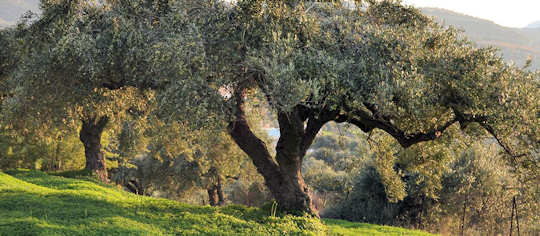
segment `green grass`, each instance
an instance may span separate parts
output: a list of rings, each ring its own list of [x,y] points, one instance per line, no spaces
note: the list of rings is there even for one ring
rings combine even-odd
[[[353,223],[335,220],[325,220],[327,226],[317,219],[306,217],[287,216],[283,217],[271,217],[267,210],[234,205],[223,207],[195,206],[164,199],[138,196],[121,190],[112,186],[102,184],[89,178],[79,179],[50,175],[37,171],[16,170],[4,173],[0,172],[0,235],[322,235],[326,234],[337,235],[370,235],[390,233],[397,235],[429,235],[397,228]]]
[[[429,236],[434,234],[427,233],[422,231],[410,230],[402,228],[387,226],[383,226],[364,223],[356,223],[342,220],[332,219],[324,219],[325,224],[328,226],[330,235],[371,235],[375,236],[380,235],[390,235],[395,236],[399,235],[416,236]]]

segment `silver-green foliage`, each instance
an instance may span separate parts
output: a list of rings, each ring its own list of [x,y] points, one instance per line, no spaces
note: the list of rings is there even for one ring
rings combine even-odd
[[[431,139],[438,137],[449,126],[458,122],[464,128],[470,122],[476,122],[498,138],[510,155],[529,154],[527,146],[538,148],[539,75],[507,64],[491,48],[477,49],[454,29],[441,27],[415,9],[388,1],[384,1],[353,9],[341,4],[301,2],[293,7],[281,1],[254,1],[240,1],[233,6],[215,1],[203,1],[197,4],[181,4],[169,17],[181,22],[185,12],[192,12],[188,29],[198,33],[195,44],[203,51],[194,58],[200,62],[198,67],[190,69],[191,77],[177,76],[161,98],[169,113],[184,119],[186,114],[203,119],[230,114],[227,103],[234,102],[230,98],[235,88],[247,87],[266,98],[274,110],[287,111],[299,106],[306,107],[315,113],[322,111],[337,111],[349,121],[358,120],[367,129],[379,128],[390,134],[406,147],[426,138]],[[521,161],[535,162],[530,155],[521,156]]]

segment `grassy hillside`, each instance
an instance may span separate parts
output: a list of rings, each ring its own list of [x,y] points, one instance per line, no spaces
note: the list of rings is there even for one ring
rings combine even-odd
[[[399,236],[397,235],[405,236],[403,235],[412,236],[427,236],[434,235],[425,232],[414,230],[410,230],[401,228],[386,226],[376,225],[364,223],[356,223],[343,220],[329,219],[324,219],[324,221],[327,226],[327,235],[358,235],[381,236]]]
[[[91,180],[74,179],[48,175],[42,172],[18,170],[5,173],[0,172],[0,235],[285,235],[430,235],[426,233],[398,228],[355,223],[337,220],[325,220],[326,225],[322,224],[319,220],[307,217],[270,217],[267,210],[237,206],[230,206],[218,208],[206,206],[194,206],[163,199],[137,196],[112,187],[97,183]]]

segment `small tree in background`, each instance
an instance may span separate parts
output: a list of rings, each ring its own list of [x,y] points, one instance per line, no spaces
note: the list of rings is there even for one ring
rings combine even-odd
[[[83,143],[86,158],[85,169],[95,174],[103,181],[108,181],[107,170],[101,141],[104,130],[108,127],[115,127],[132,110],[145,110],[149,95],[132,88],[115,88],[112,83],[123,76],[118,53],[122,51],[123,42],[117,41],[110,32],[115,30],[113,25],[93,21],[94,19],[111,17],[105,9],[84,1],[62,1],[54,2],[44,1],[41,5],[43,13],[36,19],[30,14],[17,27],[13,33],[11,50],[16,62],[16,67],[9,71],[10,97],[4,102],[6,119],[18,130],[29,130],[42,137],[50,136],[48,131],[60,129],[72,130],[79,129],[79,139]],[[96,32],[107,34],[98,36]]]

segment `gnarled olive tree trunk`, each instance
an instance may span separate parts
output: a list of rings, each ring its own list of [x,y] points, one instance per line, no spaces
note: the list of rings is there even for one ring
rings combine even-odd
[[[90,171],[95,174],[100,180],[104,182],[108,182],[108,178],[104,156],[104,155],[101,149],[101,137],[104,129],[109,120],[109,117],[103,117],[99,118],[90,118],[82,121],[82,127],[79,135],[80,139],[84,146],[85,152],[86,161],[85,165],[85,169]]]
[[[207,189],[209,200],[209,204],[212,206],[221,206],[225,205],[225,199],[223,191],[222,177],[219,173],[217,168],[213,166],[212,166],[208,172],[208,173],[214,180],[211,184]]]
[[[220,179],[217,184],[210,186],[207,190],[209,198],[209,204],[212,206],[221,206],[225,205],[225,200],[221,182]]]
[[[235,115],[235,120],[229,124],[229,133],[233,139],[246,154],[250,157],[260,174],[264,177],[266,185],[277,202],[279,210],[291,214],[298,214],[307,213],[318,217],[318,213],[312,204],[311,197],[301,173],[302,162],[307,150],[312,143],[318,132],[326,122],[324,120],[316,119],[305,112],[299,107],[289,112],[278,112],[278,119],[280,127],[280,137],[276,149],[276,155],[275,160],[270,154],[265,143],[254,134],[250,128],[246,118],[243,106],[243,99],[241,95],[237,95],[237,107]]]
[[[219,202],[217,190],[215,186],[209,186],[211,187],[207,188],[208,198],[209,196],[209,202],[210,206],[214,206],[218,205],[218,201]]]

